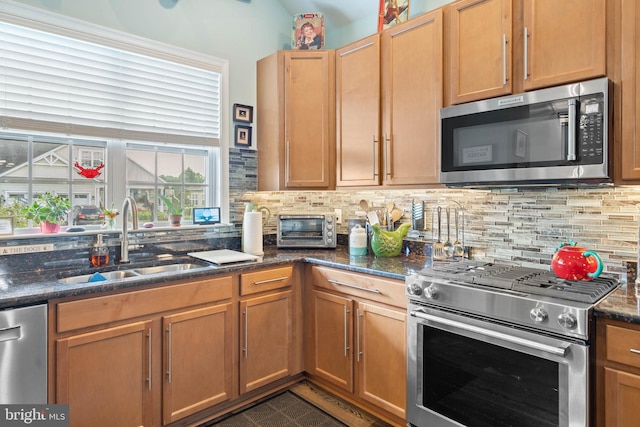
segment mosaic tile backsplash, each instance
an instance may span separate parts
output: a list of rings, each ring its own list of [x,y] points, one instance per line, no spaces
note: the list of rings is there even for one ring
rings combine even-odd
[[[249,178],[255,175],[255,151],[245,154],[241,149],[247,177],[236,177],[242,180],[244,185],[231,190],[232,222],[239,225],[242,217],[243,203],[250,201],[269,207],[273,214],[288,210],[333,211],[334,207],[342,209],[343,221],[337,232],[347,234],[347,219],[355,217],[359,209],[358,204],[361,199],[375,206],[382,206],[392,202],[405,212],[400,222],[410,222],[412,201],[425,201],[427,210],[425,214],[427,231],[424,239],[431,239],[431,209],[438,205],[454,207],[460,205],[464,208],[465,220],[464,244],[473,247],[473,257],[497,261],[513,262],[532,267],[549,266],[552,255],[561,242],[575,241],[581,246],[598,251],[605,263],[607,272],[625,273],[628,263],[636,264],[638,257],[638,238],[640,187],[604,187],[569,189],[540,187],[484,190],[458,189],[367,190],[363,191],[300,191],[256,192],[255,181]],[[272,218],[265,226],[265,234],[275,233],[276,221]],[[238,158],[241,153],[231,153],[232,158]]]

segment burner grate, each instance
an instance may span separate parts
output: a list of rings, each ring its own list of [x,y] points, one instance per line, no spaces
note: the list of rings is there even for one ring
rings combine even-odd
[[[513,290],[537,296],[544,296],[585,303],[595,303],[617,287],[618,283],[617,279],[600,277],[589,281],[572,281],[559,278],[553,273],[547,270],[526,267],[487,263],[476,261],[463,261],[435,266],[422,272],[426,277],[436,277],[479,286]]]

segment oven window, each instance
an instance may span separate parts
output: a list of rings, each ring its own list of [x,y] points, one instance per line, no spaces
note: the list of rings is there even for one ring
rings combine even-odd
[[[469,427],[525,426],[559,426],[559,367],[557,363],[480,341],[430,327],[424,327],[423,406]]]
[[[280,230],[282,240],[317,239],[322,239],[323,235],[324,218],[300,218],[292,219],[280,218]]]

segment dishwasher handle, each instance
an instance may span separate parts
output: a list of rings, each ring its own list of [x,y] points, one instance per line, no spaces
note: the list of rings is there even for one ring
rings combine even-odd
[[[16,326],[5,328],[0,329],[0,342],[9,341],[20,339],[21,335],[21,326],[19,325],[17,326]]]

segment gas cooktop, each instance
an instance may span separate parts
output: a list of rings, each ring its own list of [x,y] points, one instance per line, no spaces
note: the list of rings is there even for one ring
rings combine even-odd
[[[552,272],[547,270],[503,264],[497,264],[479,261],[463,261],[438,265],[419,271],[420,275],[430,278],[438,278],[465,285],[492,288],[507,289],[524,293],[534,296],[543,296],[565,300],[588,303],[595,303],[612,291],[618,286],[618,280],[614,278],[600,277],[589,280],[575,281],[559,278]]]

